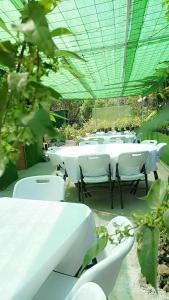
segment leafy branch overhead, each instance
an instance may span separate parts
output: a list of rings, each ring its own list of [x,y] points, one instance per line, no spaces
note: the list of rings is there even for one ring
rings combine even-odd
[[[59,49],[56,43],[56,38],[60,36],[73,34],[69,29],[61,27],[54,29],[50,31],[47,19],[47,14],[58,5],[60,1],[56,0],[30,0],[23,8],[20,12],[21,16],[21,23],[8,27],[0,17],[0,27],[9,35],[9,40],[0,41],[0,92],[1,96],[0,107],[0,156],[1,164],[5,165],[10,160],[16,159],[17,154],[16,145],[19,140],[25,143],[30,143],[34,141],[37,135],[42,135],[47,134],[52,136],[57,133],[53,129],[50,116],[48,112],[52,102],[62,98],[59,92],[43,84],[43,80],[44,76],[49,76],[51,72],[58,72],[62,66],[75,77],[82,75],[77,70],[73,70],[68,61],[69,58],[78,59],[83,59],[75,53]]]

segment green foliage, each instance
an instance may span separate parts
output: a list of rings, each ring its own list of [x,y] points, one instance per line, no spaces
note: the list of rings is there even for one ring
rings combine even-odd
[[[152,285],[157,292],[157,278],[158,274],[157,270],[158,264],[158,255],[161,248],[167,254],[169,250],[169,184],[158,179],[152,186],[147,196],[142,198],[142,199],[148,203],[149,209],[147,212],[143,212],[132,215],[135,223],[134,228],[138,228],[136,233],[137,237],[137,253],[139,262],[143,276],[146,278],[147,282]],[[113,234],[109,234],[108,229],[104,226],[97,227],[96,232],[97,239],[94,245],[88,250],[86,254],[81,268],[78,275],[80,275],[90,262],[103,251],[107,244],[107,243],[111,243],[112,245],[116,245],[122,242],[125,238],[133,235],[133,230],[130,226],[126,226],[122,229],[117,223],[113,224],[115,229]]]
[[[86,134],[88,134],[100,129],[114,128],[117,127],[120,131],[122,127],[123,128],[128,127],[130,128],[137,127],[140,125],[141,121],[139,117],[134,117],[132,118],[124,118],[120,119],[115,122],[109,122],[105,120],[106,121],[99,122],[99,124],[96,124],[96,120],[95,120],[92,118],[90,119],[86,122],[78,129],[73,125],[72,126],[70,125],[66,126],[65,131],[66,139],[70,140],[74,140],[77,145],[78,141],[77,137],[81,136],[82,137],[86,136]]]
[[[115,229],[113,234],[110,234],[108,231],[107,227],[103,226],[97,227],[96,230],[96,241],[92,246],[87,252],[84,258],[83,263],[78,273],[78,277],[80,276],[85,269],[92,261],[95,258],[103,251],[107,244],[108,243],[112,244],[113,245],[117,245],[126,239],[126,237],[133,236],[133,235],[131,232],[131,227],[128,225],[124,226],[123,230],[118,223],[113,222],[115,223],[113,224]]]
[[[71,34],[72,35],[73,34],[69,29],[65,28],[64,28],[60,27],[62,28],[57,28],[51,31],[51,35],[50,33],[51,37],[52,37],[64,35]]]
[[[72,57],[77,59],[81,59],[79,56],[72,52],[58,49],[57,45],[53,41],[53,36],[60,36],[66,34],[72,34],[67,28],[57,28],[50,32],[47,19],[47,14],[61,1],[55,0],[30,0],[25,4],[20,12],[21,16],[21,23],[7,27],[3,20],[0,18],[0,27],[12,37],[11,41],[0,41],[0,63],[1,67],[0,88],[0,158],[1,170],[3,170],[6,163],[10,160],[14,161],[18,155],[16,147],[18,141],[28,144],[34,142],[37,138],[37,136],[47,134],[53,137],[58,134],[53,128],[50,116],[48,112],[52,102],[61,99],[61,95],[55,90],[50,87],[45,86],[42,81],[43,76],[47,76],[52,72],[57,72],[63,66],[67,64],[65,57]]]
[[[0,64],[9,68],[10,69],[15,67],[16,61],[16,53],[17,49],[16,45],[14,45],[9,41],[3,41],[5,42],[0,42]]]
[[[163,215],[163,220],[168,232],[169,232],[169,209],[167,209]]]
[[[156,131],[156,130],[165,126],[169,123],[169,106],[164,106],[159,112],[154,115],[156,116],[154,116],[144,123],[142,123],[140,130],[143,134],[149,132]]]
[[[155,181],[155,182],[151,187],[148,194],[145,196],[141,198],[141,199],[146,201],[150,208],[154,209],[157,205],[161,205],[166,198],[167,194],[166,192],[167,188],[167,184],[169,184],[165,181],[157,180]]]
[[[160,247],[162,247],[167,253],[169,249],[167,245],[169,245],[168,234],[168,220],[169,202],[168,183],[160,180],[157,180],[152,186],[147,196],[142,199],[146,201],[149,207],[149,211],[145,213],[134,214],[134,220],[136,225],[139,229],[137,234],[138,250],[137,252],[142,274],[146,277],[147,282],[150,283],[157,291],[157,274],[158,256]]]
[[[30,1],[24,8],[22,12],[22,19],[25,25],[28,25],[28,30],[22,30],[25,36],[26,41],[32,43],[32,44],[37,46],[39,50],[44,52],[47,56],[53,57],[55,52],[55,45],[52,39],[48,24],[45,15],[46,13],[44,7],[39,3],[34,1]],[[32,24],[32,28],[29,27],[30,24]]]
[[[103,237],[99,237],[96,242],[87,252],[84,258],[82,266],[78,274],[78,278],[81,275],[84,270],[95,257],[104,249],[108,241],[107,237],[105,236],[101,236]]]
[[[1,17],[0,20],[0,27],[7,33],[11,36],[13,37],[13,35],[6,25],[2,19]]]
[[[158,250],[160,233],[158,228],[149,227],[143,224],[144,225],[141,225],[137,234],[137,240],[138,244],[137,253],[142,274],[146,277],[147,282],[151,284],[156,290],[157,288],[157,271],[158,259],[157,261],[158,255]]]
[[[34,135],[38,137],[39,136],[43,136],[44,132],[50,137],[54,137],[56,136],[56,132],[53,127],[51,121],[50,123],[50,118],[49,113],[43,108],[41,107],[34,112],[34,116],[28,123],[28,125],[34,134]]]
[[[84,101],[80,109],[81,119],[84,121],[88,121],[92,116],[92,112],[94,105],[94,100],[88,100]]]
[[[54,9],[61,1],[62,0],[39,0],[41,5],[42,5],[47,13]]]

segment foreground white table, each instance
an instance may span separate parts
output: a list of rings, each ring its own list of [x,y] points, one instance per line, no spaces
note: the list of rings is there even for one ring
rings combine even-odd
[[[68,175],[72,182],[77,183],[80,178],[80,173],[78,163],[78,156],[83,155],[90,154],[88,155],[97,154],[109,154],[111,158],[111,164],[112,174],[115,175],[115,166],[118,159],[119,154],[123,153],[132,152],[148,151],[149,153],[148,162],[147,160],[146,167],[147,173],[156,170],[157,154],[156,150],[156,146],[149,144],[129,144],[104,144],[90,145],[76,146],[68,147],[64,147],[52,153],[51,160],[53,160],[54,153],[56,158],[53,163],[57,164],[57,158],[65,163],[65,167]],[[48,153],[50,157],[50,152],[48,152]]]
[[[95,226],[93,217],[91,211],[86,205],[79,204],[33,200],[29,200],[10,198],[0,198],[0,300],[31,300],[41,285],[55,267],[58,270],[74,275],[80,265],[85,252],[90,247],[94,237]]]

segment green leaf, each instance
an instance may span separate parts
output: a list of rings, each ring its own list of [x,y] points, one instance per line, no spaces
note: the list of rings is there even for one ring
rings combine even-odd
[[[40,0],[41,5],[43,6],[46,12],[49,12],[58,5],[61,1],[62,0]]]
[[[69,57],[81,60],[85,62],[85,60],[81,57],[75,53],[71,51],[63,50],[56,50],[55,53],[56,56],[61,57],[66,57],[64,58]]]
[[[49,113],[44,109],[41,107],[35,112],[34,116],[28,124],[28,125],[31,129],[35,136],[40,137],[38,136],[42,136],[45,134],[46,134],[51,137],[56,137],[57,134],[53,127],[52,122],[51,122]]]
[[[169,230],[169,209],[167,209],[167,212],[166,210],[163,216],[164,223],[168,230]]]
[[[61,98],[62,97],[61,94],[52,88],[44,85],[42,83],[34,81],[29,81],[27,85],[28,90],[29,88],[33,88],[34,90],[34,92],[36,96],[36,98],[40,99],[42,98],[46,98],[46,100],[57,100]]]
[[[0,42],[0,64],[4,66],[6,66],[10,68],[15,68],[16,64],[16,46],[10,43],[12,42],[9,41],[3,41],[5,42]]]
[[[56,117],[64,120],[68,120],[69,119],[65,117],[58,114],[54,112],[52,112],[52,115]]]
[[[48,114],[50,115],[50,119],[51,121],[56,123],[56,120],[53,114],[52,113]]]
[[[0,129],[2,124],[3,119],[6,109],[6,107],[8,99],[8,87],[7,82],[3,82],[5,83],[1,86],[0,87]]]
[[[152,285],[156,290],[157,292],[157,275],[158,255],[158,251],[159,243],[160,233],[158,228],[151,228],[145,225],[142,225],[137,235],[137,240],[138,244],[137,253],[141,270],[142,273],[145,277],[148,283]]]
[[[152,185],[147,195],[143,197],[139,198],[146,201],[150,208],[154,208],[159,205],[161,205],[165,198],[166,198],[167,192],[167,188],[168,182],[160,179],[157,179]]]
[[[108,241],[108,237],[107,236],[103,236],[99,238],[98,238],[96,242],[87,252],[84,258],[82,266],[78,274],[78,277],[80,277],[80,275],[81,275],[83,271],[94,258],[106,247]]]
[[[71,34],[72,35],[73,34],[70,30],[66,28],[60,27],[61,28],[57,28],[51,31],[51,37],[59,36],[64,35],[70,35]]]
[[[27,40],[33,44],[38,46],[39,50],[44,52],[47,55],[53,57],[55,52],[55,45],[51,37],[51,35],[49,29],[47,20],[45,16],[45,12],[44,8],[40,3],[32,1],[30,1],[25,7],[22,13],[22,18],[25,24],[27,21],[30,25],[30,20],[32,20],[34,24],[35,28],[35,29],[30,32],[30,29],[28,25],[28,31],[24,31],[25,37]]]
[[[60,66],[70,72],[73,76],[77,78],[80,78],[85,77],[83,76],[85,75],[80,72],[74,69],[68,64],[63,64]]]
[[[1,17],[0,20],[0,27],[7,33],[11,36],[13,37],[12,33],[10,31],[7,27],[3,20],[2,19]]]
[[[167,105],[161,109],[152,119],[147,122],[142,124],[139,131],[140,132],[144,134],[148,133],[146,132],[151,132],[168,124],[169,120],[169,105]]]

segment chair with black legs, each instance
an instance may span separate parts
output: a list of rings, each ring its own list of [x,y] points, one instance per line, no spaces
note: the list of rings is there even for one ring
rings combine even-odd
[[[87,185],[90,184],[95,184],[104,183],[108,182],[110,186],[110,194],[111,192],[111,173],[110,160],[110,156],[106,154],[103,154],[99,155],[84,155],[79,157],[78,161],[80,170],[79,191],[80,201],[84,202],[84,197],[91,196],[90,192],[87,189]]]
[[[136,152],[120,154],[118,158],[118,161],[116,165],[116,172],[115,177],[117,181],[119,189],[120,195],[121,208],[125,207],[124,206],[123,202],[122,191],[121,182],[126,182],[128,181],[133,182],[134,180],[135,184],[132,190],[134,195],[135,194],[140,180],[145,180],[146,190],[146,195],[148,191],[148,180],[146,170],[146,164],[148,157],[149,153],[146,151],[143,152]],[[113,190],[115,182],[115,181],[113,181],[112,188]],[[111,206],[113,209],[113,197],[112,200]]]

